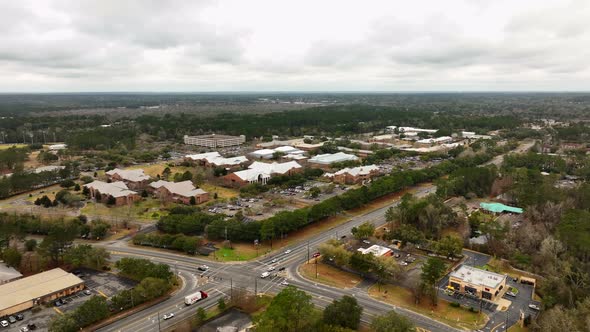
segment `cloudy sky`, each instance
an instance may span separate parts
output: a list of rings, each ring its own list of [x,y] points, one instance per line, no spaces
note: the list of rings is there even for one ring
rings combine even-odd
[[[0,2],[0,92],[153,91],[437,91],[590,90],[590,1],[512,0],[353,1],[343,0],[226,0],[217,1],[103,0],[20,0]]]

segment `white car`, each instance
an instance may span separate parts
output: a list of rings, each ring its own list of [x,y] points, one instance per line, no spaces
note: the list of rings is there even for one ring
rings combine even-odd
[[[20,328],[20,332],[28,332],[29,330],[27,326],[24,326]]]
[[[407,266],[409,264],[407,262],[403,261],[399,263],[401,264],[399,265],[403,266]]]
[[[170,314],[165,314],[163,317],[164,320],[166,320],[170,319],[174,317],[174,314],[172,313],[168,313]]]
[[[284,279],[281,283],[281,285],[287,286],[290,284],[285,280]]]
[[[275,270],[275,266],[270,266],[268,269],[268,271],[272,271]]]
[[[534,304],[529,304],[528,308],[529,307],[531,309],[539,311],[540,309],[540,307]]]
[[[8,321],[4,320],[3,319],[0,323],[0,326],[4,327],[8,327],[9,325]]]
[[[285,254],[289,254],[293,251],[289,249],[284,252]]]
[[[271,260],[271,263],[276,263],[277,261],[277,259],[275,258]]]

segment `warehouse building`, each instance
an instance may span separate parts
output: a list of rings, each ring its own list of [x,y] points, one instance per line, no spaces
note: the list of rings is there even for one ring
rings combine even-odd
[[[0,286],[0,317],[11,315],[31,308],[37,305],[47,303],[59,298],[73,294],[84,289],[84,281],[78,277],[59,268],[51,270],[4,284]]]
[[[220,148],[234,146],[238,146],[244,143],[246,139],[244,135],[236,136],[220,135],[213,134],[209,135],[191,136],[184,135],[184,143],[188,145],[193,145],[211,148]]]
[[[206,153],[187,155],[185,157],[186,160],[196,162],[200,165],[207,167],[221,167],[229,169],[234,168],[238,168],[248,163],[250,161],[244,156],[228,157],[224,157],[218,152],[208,152]]]
[[[466,293],[488,300],[493,301],[502,296],[501,292],[506,286],[506,275],[496,273],[480,269],[471,266],[463,265],[456,270],[450,273],[447,288],[460,293]]]
[[[308,160],[309,163],[319,167],[327,167],[329,168],[332,164],[337,163],[349,161],[359,161],[358,157],[354,155],[348,154],[341,152],[331,154],[320,154],[313,157]]]
[[[282,163],[265,163],[256,161],[250,165],[248,169],[232,173],[224,176],[225,185],[233,187],[241,187],[253,183],[266,184],[269,179],[273,176],[282,175],[292,175],[302,171],[302,166],[295,161],[293,161]]]

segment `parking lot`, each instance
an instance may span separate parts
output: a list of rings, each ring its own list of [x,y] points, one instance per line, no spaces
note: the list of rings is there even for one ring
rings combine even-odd
[[[111,273],[97,271],[85,269],[80,269],[75,272],[85,281],[86,286],[85,290],[69,296],[61,298],[59,304],[53,302],[44,306],[40,306],[41,310],[35,309],[36,313],[32,310],[28,310],[21,313],[24,317],[23,321],[18,321],[7,328],[2,328],[2,331],[13,332],[18,332],[21,328],[34,323],[38,331],[47,331],[50,322],[53,316],[71,311],[78,307],[93,296],[102,296],[108,298],[125,289],[132,288],[136,283],[133,281],[119,277]]]
[[[509,327],[517,323],[521,310],[525,315],[529,315],[534,319],[540,312],[529,307],[530,304],[541,306],[540,302],[532,300],[534,289],[532,285],[522,283],[509,277],[506,283],[506,291],[513,289],[516,296],[511,296],[504,293],[502,299],[495,302],[480,299],[475,296],[467,294],[461,294],[457,292],[449,292],[445,289],[448,283],[448,275],[441,280],[439,287],[439,298],[451,302],[456,302],[466,309],[473,308],[476,310],[480,310],[490,318],[487,323],[481,331],[489,331],[500,328],[503,331],[507,325]],[[499,307],[499,302],[504,303],[509,303],[508,307]],[[482,255],[478,257],[472,257],[477,261],[485,259]]]

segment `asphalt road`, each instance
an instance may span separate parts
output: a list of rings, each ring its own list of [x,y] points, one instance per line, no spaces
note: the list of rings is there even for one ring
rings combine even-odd
[[[233,263],[220,263],[163,251],[142,247],[128,247],[124,240],[99,245],[109,250],[113,258],[126,257],[142,257],[171,266],[183,280],[183,287],[167,300],[103,328],[98,331],[131,331],[138,332],[157,331],[173,325],[182,319],[195,313],[197,307],[214,307],[220,297],[228,297],[233,286],[243,288],[253,292],[275,294],[285,287],[282,282],[286,280],[290,284],[312,295],[314,304],[323,308],[334,300],[346,295],[353,295],[364,309],[362,318],[363,322],[369,323],[373,317],[393,310],[409,318],[419,327],[432,331],[460,331],[452,327],[417,313],[382,302],[372,298],[362,289],[345,290],[311,282],[301,277],[297,271],[298,266],[306,261],[309,254],[317,251],[317,247],[331,238],[339,238],[343,235],[350,236],[352,228],[366,222],[379,226],[385,223],[385,211],[390,207],[395,206],[400,202],[396,200],[384,207],[353,218],[349,221],[299,243],[284,248],[280,251],[254,261]],[[208,293],[209,297],[188,307],[184,305],[184,297],[198,290],[202,290]],[[275,266],[275,273],[281,267],[285,267],[286,275],[269,277],[264,279],[260,278],[261,273],[268,270],[269,266]],[[424,196],[437,191],[434,186],[417,187],[414,195]],[[525,142],[515,151],[520,152],[528,150],[535,142]],[[211,268],[205,273],[198,271],[197,266],[205,264]],[[161,319],[165,313],[174,313],[175,317],[166,321]],[[500,164],[503,158],[496,158],[489,163]]]

